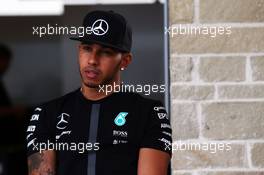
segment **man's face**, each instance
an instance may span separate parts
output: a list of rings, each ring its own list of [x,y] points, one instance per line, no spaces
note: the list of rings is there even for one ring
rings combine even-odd
[[[80,73],[82,80],[83,83],[87,86],[91,88],[96,88],[100,85],[103,85],[108,84],[114,81],[118,76],[122,57],[122,53],[116,51],[110,48],[106,47],[96,44],[80,44],[79,49],[79,65]]]

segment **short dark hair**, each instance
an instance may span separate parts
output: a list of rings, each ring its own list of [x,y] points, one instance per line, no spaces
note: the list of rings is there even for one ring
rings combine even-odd
[[[12,57],[12,52],[9,47],[4,44],[0,43],[0,59],[4,59],[3,58],[7,59],[11,59]]]

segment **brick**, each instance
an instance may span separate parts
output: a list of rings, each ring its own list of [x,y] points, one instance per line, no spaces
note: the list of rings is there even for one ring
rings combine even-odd
[[[177,81],[191,81],[191,74],[193,67],[192,58],[190,57],[172,57],[170,60],[170,66],[171,76],[171,80],[172,82]]]
[[[264,20],[264,1],[262,0],[220,0],[222,1],[216,0],[200,0],[200,20],[203,22],[257,22],[263,22]]]
[[[242,53],[251,52],[264,52],[264,28],[258,27],[236,28],[232,27],[230,35],[226,34],[218,35],[213,38],[208,35],[200,34],[193,35],[195,34],[176,35],[175,34],[173,38],[170,34],[170,45],[171,49],[170,50],[172,54],[184,54],[215,53],[237,53],[244,52]]]
[[[187,150],[181,150],[173,151],[172,165],[173,169],[178,170],[189,169],[210,168],[217,168],[238,167],[246,167],[246,161],[245,149],[244,145],[234,144],[230,144],[231,150],[218,150],[217,152],[213,153],[204,149],[198,150],[199,149]]]
[[[193,21],[194,11],[194,5],[193,0],[170,0],[169,3],[169,10],[170,24],[179,23],[190,23]]]
[[[202,116],[204,120],[203,123],[202,132],[204,137],[214,139],[263,139],[264,137],[264,119],[263,115],[264,111],[264,102],[215,102],[213,103],[208,103],[202,104]]]
[[[218,92],[219,98],[228,99],[233,99],[242,98],[240,99],[247,98],[264,98],[264,85],[220,85],[218,88]]]
[[[192,175],[192,173],[185,173],[177,172],[173,172],[172,175]]]
[[[172,103],[172,107],[171,114],[172,117],[171,120],[173,135],[173,140],[185,139],[198,138],[199,134],[198,124],[196,111],[196,107],[194,104],[188,103],[184,104],[176,103]]]
[[[264,56],[255,56],[257,57],[252,57],[251,60],[252,76],[253,78],[252,79],[256,81],[260,80],[258,81],[260,81],[264,80]]]
[[[244,81],[245,79],[245,58],[243,57],[202,57],[200,60],[199,70],[200,78],[203,81],[209,82],[230,81]]]
[[[261,168],[264,168],[264,143],[255,143],[252,148],[251,153],[252,157],[251,158],[253,166]],[[264,173],[262,174],[264,175]]]
[[[256,171],[254,172],[255,171],[250,172],[236,171],[235,172],[229,171],[228,171],[224,171],[220,172],[207,172],[199,173],[199,175],[264,175],[264,172],[259,172],[261,171],[257,172]]]
[[[214,96],[214,87],[212,86],[205,86],[207,85],[202,86],[198,86],[182,85],[174,85],[173,84],[171,93],[172,95],[172,99],[181,100],[203,100],[212,99]]]

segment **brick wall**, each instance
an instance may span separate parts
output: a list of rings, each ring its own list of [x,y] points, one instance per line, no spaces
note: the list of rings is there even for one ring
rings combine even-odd
[[[170,32],[170,62],[171,84],[171,114],[174,145],[196,143],[203,145],[209,145],[213,143],[218,145],[230,145],[229,149],[219,149],[213,153],[208,149],[174,149],[172,168],[175,175],[264,175],[264,0],[169,0],[169,8],[170,26],[230,26],[232,33],[212,37],[203,34],[189,35],[183,35],[177,34],[172,37]]]

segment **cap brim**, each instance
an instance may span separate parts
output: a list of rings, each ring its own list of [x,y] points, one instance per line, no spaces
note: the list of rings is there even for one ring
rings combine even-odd
[[[109,47],[115,50],[122,52],[130,52],[126,50],[110,44],[95,40],[91,39],[89,39],[81,37],[70,37],[71,40],[79,41],[83,43],[91,44],[95,43],[106,47]]]

